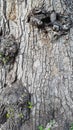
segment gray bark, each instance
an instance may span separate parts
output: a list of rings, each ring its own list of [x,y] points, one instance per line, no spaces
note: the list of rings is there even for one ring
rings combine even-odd
[[[43,125],[45,128],[49,121],[55,119],[58,124],[58,126],[57,130],[67,130],[69,126],[73,120],[73,28],[72,26],[66,35],[60,35],[58,39],[53,39],[54,34],[55,32],[50,27],[46,27],[48,33],[46,35],[44,30],[40,30],[36,27],[27,22],[27,17],[31,10],[36,7],[41,8],[42,4],[47,11],[54,9],[56,13],[62,14],[63,15],[65,14],[69,16],[73,22],[73,0],[45,0],[43,3],[43,0],[11,0],[0,0],[1,4],[0,3],[1,9],[0,13],[1,15],[1,21],[0,25],[2,26],[3,32],[3,36],[7,35],[13,35],[13,36],[18,43],[19,44],[20,42],[18,55],[16,56],[15,61],[13,64],[1,66],[0,71],[0,92],[2,93],[3,89],[6,89],[3,87],[7,87],[10,86],[17,81],[21,81],[24,87],[25,86],[28,90],[30,94],[31,92],[31,101],[33,105],[31,109],[31,111],[30,120],[29,120],[21,125],[21,130],[26,130],[24,129],[31,130],[37,130],[38,125]],[[5,125],[4,123],[4,130],[6,130]]]

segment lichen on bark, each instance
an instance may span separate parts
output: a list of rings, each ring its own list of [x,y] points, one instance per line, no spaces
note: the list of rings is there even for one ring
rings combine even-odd
[[[55,119],[58,124],[58,128],[57,129],[65,130],[65,129],[69,128],[70,123],[73,122],[73,70],[73,27],[69,28],[69,30],[66,35],[59,36],[59,38],[52,41],[53,37],[56,33],[50,28],[46,27],[47,33],[46,35],[41,29],[40,29],[33,27],[28,23],[27,22],[27,17],[31,9],[37,7],[41,7],[40,5],[44,4],[45,9],[48,11],[54,8],[55,12],[59,14],[66,15],[71,18],[72,22],[73,22],[72,17],[73,19],[73,9],[72,11],[73,0],[67,1],[69,0],[45,0],[43,4],[43,0],[34,0],[32,4],[30,0],[28,0],[26,5],[25,1],[21,1],[20,5],[18,0],[16,0],[16,13],[17,15],[16,22],[12,20],[9,20],[9,25],[8,27],[7,25],[7,21],[6,17],[3,17],[3,22],[1,22],[1,25],[4,25],[4,33],[5,35],[8,30],[9,26],[9,32],[7,33],[13,34],[18,41],[20,42],[19,51],[19,52],[12,67],[11,67],[8,72],[4,67],[0,69],[0,85],[1,89],[0,90],[3,91],[4,87],[4,86],[8,88],[8,84],[10,86],[16,81],[21,79],[23,86],[24,86],[28,89],[32,96],[31,101],[32,99],[33,107],[31,111],[31,119],[27,122],[21,125],[21,130],[27,129],[30,130],[37,130],[38,125],[42,125],[42,123],[45,128],[47,126],[46,125],[50,120]],[[7,5],[7,9],[8,7],[8,1],[6,1]],[[1,4],[3,4],[3,1],[1,0]],[[1,5],[1,9],[4,10],[4,7],[3,9]],[[6,16],[8,11],[8,9],[6,12]],[[12,129],[15,130],[17,129]]]
[[[13,126],[12,126],[14,130],[16,127],[19,127],[20,130],[21,125],[26,121],[29,119],[30,119],[30,113],[29,102],[31,102],[31,95],[25,87],[19,82],[18,82],[14,84],[9,88],[6,87],[2,92],[0,95],[0,123],[2,130],[8,129],[6,130],[12,129],[9,125],[13,123]]]
[[[8,35],[4,36],[6,37],[2,36],[0,38],[0,64],[2,65],[11,64],[12,62],[12,65],[18,52],[18,49],[19,43],[16,42],[14,37],[10,36],[6,36]]]

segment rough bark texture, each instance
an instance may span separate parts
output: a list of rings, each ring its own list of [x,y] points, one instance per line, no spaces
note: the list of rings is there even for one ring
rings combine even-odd
[[[45,30],[41,30],[27,22],[27,17],[31,10],[36,7],[40,8],[42,6],[48,11],[54,9],[56,13],[58,13],[64,15],[70,16],[72,22],[73,20],[73,0],[43,0],[37,0],[4,0],[0,0],[0,7],[1,5],[0,12],[0,24],[2,27],[3,31],[3,35],[2,37],[6,35],[12,35],[18,43],[19,45],[19,50],[18,54],[15,59],[15,62],[12,64],[4,65],[0,67],[0,92],[3,93],[1,92],[5,89],[4,87],[12,86],[13,83],[17,81],[17,80],[22,82],[23,86],[25,86],[31,94],[31,101],[32,103],[30,119],[28,122],[23,123],[20,128],[18,127],[15,128],[10,125],[10,130],[38,130],[37,126],[42,125],[45,127],[50,120],[55,119],[58,124],[57,128],[54,129],[59,130],[69,130],[69,126],[70,124],[73,120],[73,28],[71,27],[69,31],[68,31],[66,35],[60,35],[58,39],[54,39],[54,36],[53,38],[55,32],[50,27],[46,27],[47,33],[46,35]],[[1,130],[8,130],[6,127],[6,121],[5,123],[1,125]]]

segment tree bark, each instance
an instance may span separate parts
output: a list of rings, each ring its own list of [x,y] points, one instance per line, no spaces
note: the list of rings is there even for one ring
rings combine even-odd
[[[42,30],[35,27],[31,25],[27,21],[27,17],[31,10],[36,7],[40,7],[43,5],[47,11],[51,9],[52,8],[58,13],[63,14],[65,13],[72,18],[70,19],[73,20],[73,14],[72,16],[73,10],[72,8],[73,4],[73,0],[52,0],[45,0],[43,3],[43,0],[12,0],[0,0],[1,12],[0,10],[1,16],[1,21],[0,25],[2,26],[4,36],[8,34],[13,36],[20,45],[18,54],[13,65],[7,66],[2,66],[0,70],[0,91],[2,92],[4,88],[4,87],[6,83],[6,87],[12,84],[17,81],[17,80],[22,81],[23,86],[24,86],[28,89],[32,96],[31,97],[31,101],[33,105],[31,109],[31,113],[30,120],[22,125],[21,130],[23,130],[27,128],[27,130],[37,130],[38,125],[43,125],[45,128],[49,121],[55,119],[59,126],[58,130],[62,129],[65,130],[69,129],[68,127],[73,120],[73,27],[71,27],[67,34],[61,36],[57,39],[53,41],[53,32],[52,30],[49,26],[48,29],[49,30],[47,34]]]

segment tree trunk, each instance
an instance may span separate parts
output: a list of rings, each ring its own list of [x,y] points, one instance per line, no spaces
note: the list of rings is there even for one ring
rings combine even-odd
[[[23,130],[27,129],[28,130],[37,130],[37,127],[41,125],[45,127],[49,121],[55,119],[55,120],[58,124],[58,126],[57,130],[69,130],[69,126],[73,121],[73,27],[71,27],[69,31],[64,35],[60,35],[58,39],[53,39],[54,32],[51,27],[46,27],[47,31],[47,35],[44,29],[38,29],[38,27],[36,27],[27,22],[27,19],[28,15],[32,9],[36,7],[41,8],[39,7],[44,6],[45,10],[49,10],[54,9],[56,13],[64,15],[70,16],[71,20],[72,20],[73,16],[72,15],[73,11],[72,6],[73,8],[73,0],[43,0],[37,0],[4,0],[0,0],[1,11],[0,12],[1,16],[0,21],[1,21],[0,25],[2,26],[3,32],[3,37],[6,35],[12,35],[19,44],[19,50],[14,63],[10,65],[5,65],[1,66],[0,73],[0,88],[1,94],[4,89],[17,81],[21,81],[24,87],[25,86],[28,90],[30,94],[31,92],[31,99],[32,105],[30,119],[28,122],[23,123],[20,129]]]

